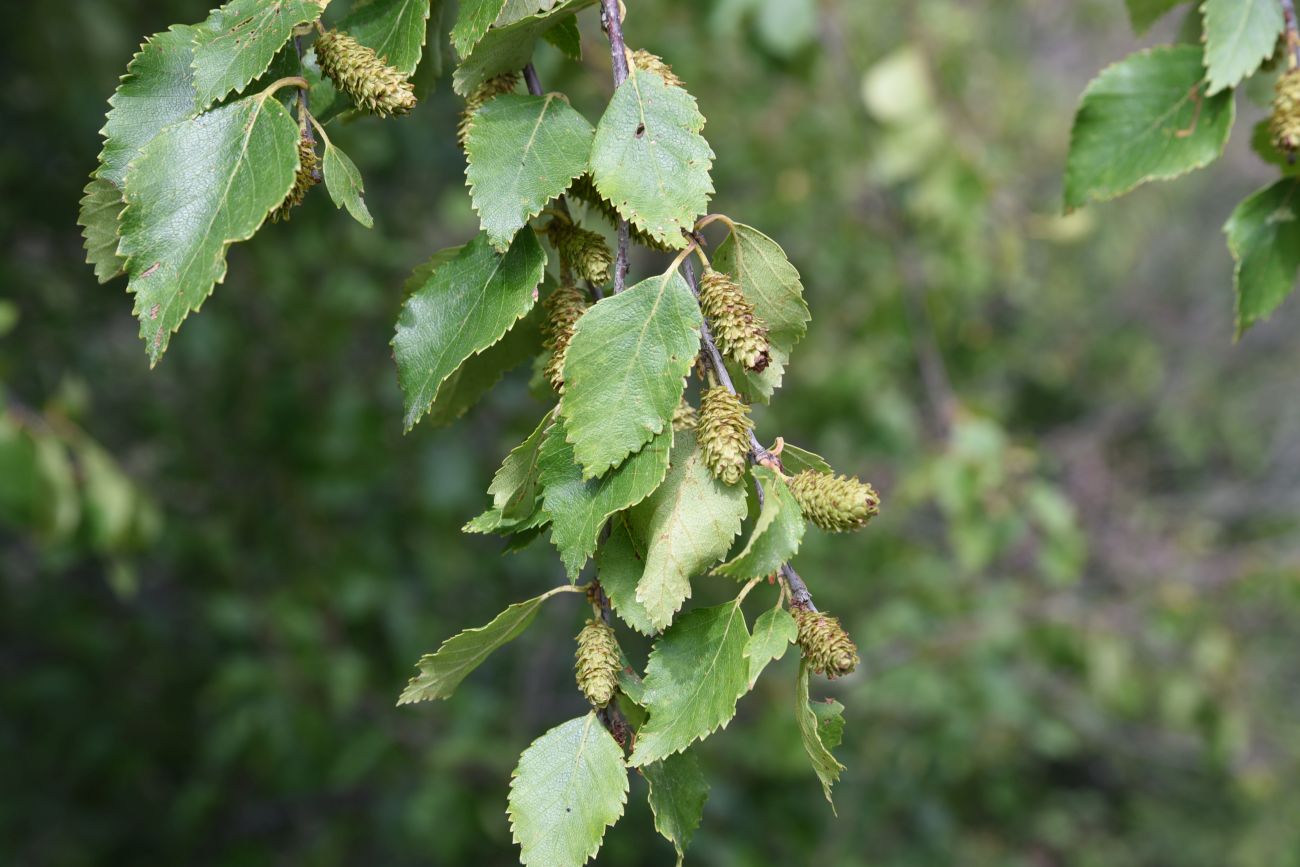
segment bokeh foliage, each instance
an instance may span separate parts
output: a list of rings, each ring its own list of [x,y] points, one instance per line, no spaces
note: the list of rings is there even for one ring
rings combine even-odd
[[[847,707],[835,821],[797,741],[794,655],[775,663],[728,732],[697,750],[713,787],[691,860],[702,865],[1300,865],[1299,569],[1300,412],[1294,401],[1297,313],[1286,308],[1233,347],[1229,257],[1213,239],[1235,201],[1273,176],[1239,131],[1220,170],[1061,218],[1061,174],[1074,100],[1095,69],[1137,48],[1118,0],[1008,4],[982,0],[664,0],[629,5],[629,38],[667,58],[699,99],[715,161],[716,208],[768,229],[801,269],[814,317],[776,403],[755,412],[762,437],[783,436],[878,484],[885,510],[869,532],[833,543],[811,530],[797,562],[822,606],[840,615],[862,647],[862,669],[828,691]],[[207,10],[189,0],[101,3],[27,4],[5,33],[0,152],[0,319],[16,319],[0,343],[0,849],[25,866],[152,863],[333,865],[511,863],[503,787],[523,745],[584,707],[569,673],[582,606],[557,599],[530,632],[462,684],[455,704],[394,709],[413,660],[453,632],[564,580],[544,545],[500,558],[498,541],[461,534],[502,454],[529,433],[543,407],[529,395],[527,369],[453,427],[401,434],[401,402],[387,346],[405,275],[432,252],[473,235],[448,81],[404,122],[330,127],[364,172],[376,230],[362,230],[319,197],[232,254],[226,285],[150,373],[117,282],[100,288],[83,262],[74,216],[108,93],[141,35]],[[608,836],[601,864],[667,863],[635,778],[627,818]],[[545,54],[539,73],[589,109],[608,95],[600,34],[588,31],[586,70]],[[11,470],[36,441],[49,455],[36,475]],[[701,604],[722,601],[731,581],[698,587]],[[1237,109],[1252,120],[1264,110],[1244,94]]]

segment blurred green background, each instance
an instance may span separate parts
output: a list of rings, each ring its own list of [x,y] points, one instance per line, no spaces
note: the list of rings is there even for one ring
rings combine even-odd
[[[931,865],[1277,867],[1300,864],[1300,477],[1300,307],[1291,305],[1233,346],[1231,264],[1219,228],[1236,201],[1274,176],[1247,148],[1261,93],[1238,95],[1241,116],[1226,158],[1208,171],[1063,219],[1059,181],[1076,97],[1094,72],[1136,48],[1120,0],[643,0],[628,3],[628,41],[665,55],[699,99],[716,159],[714,207],[772,234],[802,271],[814,319],[774,405],[756,411],[763,440],[781,435],[876,483],[885,511],[866,533],[833,539],[811,532],[796,563],[822,607],[840,615],[861,646],[864,665],[847,680],[813,685],[848,708],[835,820],[797,742],[792,655],[770,669],[729,728],[697,749],[713,788],[688,863],[707,865]],[[31,867],[98,865],[504,865],[517,862],[504,812],[509,773],[527,742],[583,708],[571,678],[572,636],[584,616],[577,596],[552,601],[531,630],[473,675],[449,704],[393,707],[417,657],[452,633],[563,580],[546,542],[503,557],[499,541],[458,532],[483,507],[490,474],[542,413],[520,369],[458,425],[404,435],[389,342],[409,269],[476,231],[453,133],[460,104],[444,82],[410,119],[344,125],[331,133],[362,168],[377,229],[367,233],[316,194],[292,218],[231,251],[229,276],[151,373],[122,283],[95,285],[75,224],[79,192],[95,162],[106,99],[143,35],[205,16],[202,0],[65,0],[10,9],[0,48],[0,402],[0,862]],[[588,11],[581,67],[541,47],[539,73],[594,119],[608,94],[608,53]],[[608,836],[599,864],[670,865],[636,779],[626,817]],[[1150,39],[1191,38],[1176,13]],[[735,588],[701,579],[696,598],[708,602]]]

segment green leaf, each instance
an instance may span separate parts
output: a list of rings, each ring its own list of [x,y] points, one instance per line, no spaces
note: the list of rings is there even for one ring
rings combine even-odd
[[[1235,260],[1236,328],[1239,336],[1255,323],[1268,317],[1294,289],[1300,259],[1300,180],[1286,178],[1253,194],[1238,205],[1225,226],[1229,248]]]
[[[779,605],[760,615],[756,620],[753,633],[745,649],[744,654],[748,661],[748,689],[753,688],[762,672],[770,662],[781,659],[789,645],[797,640],[797,624],[790,612]]]
[[[694,609],[681,617],[656,643],[649,656],[645,676],[645,697],[649,718],[638,734],[634,750],[628,761],[629,766],[643,767],[679,752],[727,724],[734,716],[738,699],[746,691],[748,669],[743,655],[749,637],[739,599],[715,607]]]
[[[1148,181],[1171,179],[1206,165],[1220,156],[1229,136],[1235,111],[1231,93],[1206,96],[1200,47],[1178,44],[1141,51],[1103,70],[1086,88],[1074,122],[1065,178],[1065,205],[1068,212],[1091,200],[1102,201],[1117,197]]]
[[[834,757],[822,739],[821,733],[823,726],[809,701],[809,681],[810,673],[807,661],[802,660],[799,672],[796,693],[796,715],[804,747],[811,761],[815,772],[822,785],[825,797],[835,811],[831,793],[832,787],[839,777],[844,768]],[[842,735],[843,722],[842,717],[837,725],[826,725],[827,731],[837,739]]]
[[[611,531],[607,539],[602,542],[596,554],[597,574],[602,587],[610,600],[612,609],[633,629],[642,634],[651,635],[658,631],[644,606],[636,600],[636,587],[644,571],[645,559],[644,543],[634,537],[625,515],[617,515],[610,522]]]
[[[682,88],[667,85],[657,74],[633,69],[624,83],[617,88],[597,127],[591,158],[591,169],[596,188],[623,216],[663,243],[680,249],[687,243],[681,232],[692,230],[697,217],[703,214],[714,190],[709,172],[714,154],[706,140],[699,134],[706,122],[693,97]]]
[[[408,77],[414,73],[421,59],[426,40],[427,25],[431,10],[431,0],[359,0],[339,23],[339,28],[370,48],[389,65]]]
[[[506,0],[492,26],[499,28],[508,26],[522,19],[542,13],[549,13],[557,4],[558,0]]]
[[[452,44],[458,55],[464,58],[486,33],[503,8],[506,0],[461,0],[456,21],[450,32]]]
[[[566,433],[586,479],[601,475],[668,428],[684,389],[685,379],[699,349],[701,314],[690,288],[675,270],[642,282],[620,294],[601,299],[579,319],[567,350],[563,372],[565,390],[559,409],[566,421]]]
[[[416,663],[420,673],[411,678],[398,701],[399,705],[450,697],[463,679],[483,662],[493,652],[520,635],[531,624],[543,602],[554,595],[570,590],[569,586],[562,586],[525,601],[512,604],[484,626],[466,630],[445,641],[434,653],[425,655]]]
[[[1259,121],[1252,130],[1251,147],[1260,158],[1271,165],[1275,166],[1280,174],[1284,176],[1293,176],[1300,175],[1300,163],[1293,160],[1274,145],[1269,118]]]
[[[755,228],[742,224],[735,224],[734,228],[717,248],[712,263],[714,268],[732,275],[740,285],[746,297],[755,307],[756,315],[766,323],[772,358],[766,370],[756,374],[733,365],[729,366],[740,390],[752,400],[766,401],[782,381],[785,365],[794,346],[805,336],[811,315],[803,296],[803,287],[797,270],[789,261],[779,244]]]
[[[805,470],[811,470],[824,473],[833,473],[833,469],[822,456],[787,442],[779,457],[783,467],[793,476]]]
[[[448,425],[460,418],[472,407],[508,372],[532,358],[541,350],[540,311],[536,307],[498,342],[481,353],[465,360],[443,383],[434,402],[424,420],[425,424],[437,427]]]
[[[453,259],[434,270],[423,285],[414,291],[404,305],[392,343],[398,368],[399,382],[405,396],[405,426],[408,432],[433,405],[442,383],[467,359],[497,343],[532,307],[546,266],[546,256],[532,231],[521,231],[505,255],[495,252],[485,234],[478,235]]]
[[[525,749],[512,776],[508,808],[513,838],[521,849],[520,862],[528,867],[580,867],[598,852],[606,829],[616,823],[623,814],[629,783],[621,748],[592,712],[552,729]]]
[[[177,121],[191,117],[198,111],[193,77],[191,44],[195,28],[178,25],[147,38],[130,62],[118,88],[109,101],[111,107],[101,133],[105,139],[98,174],[120,189],[124,185],[128,166],[163,128]]]
[[[1234,86],[1257,70],[1261,64],[1273,54],[1284,28],[1283,6],[1276,0],[1205,0],[1203,8],[1205,40],[1204,63],[1208,73],[1209,95]]]
[[[572,20],[572,13],[594,4],[597,0],[569,0],[546,11],[517,21],[507,26],[490,29],[475,46],[471,54],[463,60],[453,75],[453,89],[458,95],[466,96],[481,83],[494,76],[509,70],[519,70],[531,60],[536,42],[552,29]]]
[[[672,844],[677,854],[677,867],[683,864],[684,854],[700,824],[709,787],[701,772],[695,755],[691,752],[684,752],[646,766],[641,770],[649,785],[648,799],[653,815],[656,830]]]
[[[193,57],[194,81],[199,108],[206,108],[233,91],[241,93],[246,86],[266,72],[275,56],[290,38],[296,26],[318,20],[329,0],[232,0],[221,7],[212,11],[205,22],[193,28]]]
[[[806,526],[801,510],[786,484],[776,472],[766,467],[755,466],[752,473],[763,486],[765,497],[757,519],[744,549],[731,560],[713,570],[713,574],[722,575],[744,580],[766,577],[775,573],[798,552]]]
[[[87,264],[92,265],[98,282],[102,284],[124,273],[125,262],[117,253],[119,238],[119,215],[124,206],[120,190],[104,177],[92,176],[84,191],[80,204],[78,225],[82,227]]]
[[[298,166],[298,126],[281,103],[263,93],[219,108],[194,119],[177,122],[160,133],[131,165],[126,182],[119,253],[126,258],[130,292],[135,294],[135,310],[152,364],[157,364],[174,333],[192,309],[196,311],[226,274],[226,251],[230,244],[250,238],[262,224],[268,212],[282,202],[293,183]]]
[[[595,129],[559,93],[542,96],[504,94],[487,102],[476,113],[465,144],[468,162],[466,175],[474,208],[480,215],[482,227],[495,247],[504,250],[517,231],[542,210],[548,202],[565,191],[572,180],[586,170]]]
[[[631,511],[631,525],[636,536],[647,540],[645,568],[636,590],[636,599],[645,608],[655,628],[666,628],[681,605],[691,594],[690,579],[724,557],[741,528],[747,509],[744,486],[729,486],[714,478],[708,468],[692,434],[680,431],[673,446],[670,472],[664,482],[654,493]]]
[[[842,741],[845,722],[843,715],[844,706],[835,699],[827,699],[819,702],[810,702],[810,706],[817,718],[817,727],[818,735],[825,747],[829,750],[836,748]]]
[[[1181,4],[1187,0],[1125,0],[1131,22],[1134,29],[1138,34],[1143,34],[1158,20],[1175,7]]]
[[[544,33],[543,38],[570,59],[580,63],[583,59],[581,35],[577,25],[576,15],[571,15],[566,16],[557,22],[555,26]]]
[[[671,426],[617,468],[601,478],[584,480],[580,469],[575,462],[573,448],[566,440],[563,424],[556,424],[541,447],[540,466],[544,508],[552,523],[552,542],[559,551],[571,581],[576,579],[579,572],[596,548],[600,532],[608,517],[641,501],[652,493],[663,481],[667,472],[673,437]]]
[[[322,163],[324,182],[331,198],[337,208],[345,208],[356,221],[367,228],[373,228],[373,219],[364,201],[364,185],[359,171],[348,155],[330,141],[326,141]]]
[[[503,518],[519,520],[529,517],[534,513],[540,489],[540,451],[548,430],[553,425],[553,412],[548,410],[533,432],[518,446],[507,455],[487,490],[493,501],[494,508],[500,512]]]

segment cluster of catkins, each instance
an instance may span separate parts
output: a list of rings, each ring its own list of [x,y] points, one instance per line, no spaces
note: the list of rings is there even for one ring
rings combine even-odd
[[[416,104],[413,85],[397,70],[391,67],[369,47],[363,45],[344,32],[333,30],[320,34],[314,46],[320,69],[356,106],[380,117],[407,114]],[[301,134],[298,145],[299,165],[293,186],[282,203],[273,210],[271,216],[273,222],[289,219],[292,209],[301,203],[310,189],[322,181],[320,164],[304,107],[300,107]]]

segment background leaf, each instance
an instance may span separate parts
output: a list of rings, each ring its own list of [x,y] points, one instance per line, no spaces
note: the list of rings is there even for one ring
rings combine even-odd
[[[656,643],[650,654],[645,671],[645,705],[649,712],[649,719],[639,732],[634,750],[628,761],[629,766],[643,767],[677,753],[727,724],[734,715],[738,699],[746,691],[748,670],[744,658],[744,650],[749,637],[739,602],[733,601],[715,607],[694,609],[681,617]]]
[[[563,423],[553,426],[541,449],[540,466],[544,508],[552,523],[552,541],[560,553],[570,579],[574,581],[582,567],[596,549],[599,533],[610,516],[643,500],[659,487],[666,475],[674,437],[671,426],[622,464],[599,479],[583,479],[581,469],[575,462],[573,448],[565,439]]]
[[[347,154],[328,140],[325,144],[322,166],[324,181],[330,196],[336,207],[345,208],[356,221],[367,228],[373,228],[374,222],[364,200],[364,184],[359,171]]]
[[[1206,97],[1200,46],[1176,45],[1142,51],[1106,68],[1088,85],[1075,118],[1067,164],[1064,195],[1066,210],[1076,209],[1090,200],[1102,201],[1117,197],[1148,181],[1171,179],[1213,162],[1221,154],[1230,132],[1234,116],[1234,103],[1229,92]]]
[[[647,279],[620,294],[601,299],[579,318],[566,353],[564,368],[565,391],[560,405],[567,436],[586,479],[601,475],[665,430],[684,390],[684,380],[699,349],[701,317],[698,304],[683,278],[675,271]]]
[[[221,7],[212,11],[205,22],[193,28],[193,54],[194,82],[199,107],[206,108],[232,91],[242,93],[245,87],[265,73],[276,55],[290,38],[296,26],[318,20],[329,0],[232,0]]]
[[[809,701],[809,682],[810,672],[807,661],[802,660],[800,667],[795,698],[797,719],[803,744],[823,789],[825,797],[834,810],[831,790],[844,768],[834,757],[821,738],[820,729],[821,724]],[[843,723],[842,717],[838,725],[829,724],[829,730],[839,737],[842,733]]]
[[[1145,33],[1153,24],[1173,8],[1187,1],[1185,0],[1126,0],[1126,5],[1133,28],[1139,34]]]
[[[592,712],[552,729],[524,750],[512,779],[508,810],[514,839],[521,849],[520,861],[529,867],[580,867],[598,852],[607,827],[616,823],[623,814],[629,783],[621,748]]]
[[[424,655],[417,664],[420,673],[412,678],[397,701],[399,705],[450,697],[463,679],[483,662],[493,652],[519,636],[532,623],[542,602],[568,587],[553,590],[522,602],[513,603],[484,626],[466,630],[445,641],[436,652]]]
[[[371,49],[389,65],[408,77],[412,75],[420,63],[426,41],[427,26],[431,12],[431,0],[358,0],[337,26]]]
[[[682,865],[685,851],[701,821],[709,789],[693,752],[687,751],[643,767],[642,772],[649,785],[649,802],[653,813],[656,830],[672,843],[677,854],[678,867]]]
[[[779,244],[753,227],[736,223],[734,228],[716,249],[712,266],[735,277],[746,297],[755,307],[755,313],[767,325],[771,356],[770,365],[760,374],[729,363],[729,368],[739,390],[752,400],[767,401],[782,381],[786,363],[795,345],[805,336],[811,315],[803,296],[803,287],[798,271],[789,261]]]
[[[798,552],[806,526],[802,513],[787,485],[775,471],[756,465],[752,470],[754,476],[763,486],[765,494],[764,502],[744,549],[731,560],[713,570],[715,574],[741,579],[761,578],[774,574]]]
[[[459,95],[466,96],[480,83],[506,70],[518,70],[531,60],[536,42],[553,28],[572,21],[572,13],[594,4],[597,0],[569,0],[547,11],[516,21],[508,26],[490,29],[457,68],[453,77],[453,89]]]
[[[748,662],[748,689],[753,688],[762,672],[770,662],[781,659],[789,646],[797,640],[797,625],[791,613],[783,607],[778,606],[764,612],[756,619],[753,632],[744,652]]]
[[[1300,181],[1288,177],[1255,193],[1239,204],[1225,226],[1229,247],[1235,260],[1236,312],[1236,327],[1239,336],[1255,323],[1268,317],[1293,291],[1300,262],[1300,201]]]
[[[490,240],[499,249],[506,249],[514,235],[552,199],[563,193],[573,179],[586,170],[595,129],[561,95],[553,93],[542,96],[503,94],[487,102],[476,112],[466,140],[467,176],[473,205]]]
[[[691,594],[691,579],[725,556],[741,527],[747,511],[746,493],[742,486],[729,486],[713,478],[691,432],[678,432],[672,452],[671,468],[663,484],[647,499],[631,511],[631,523],[637,537],[647,540],[645,569],[637,586],[636,599],[646,610],[655,626],[661,630],[671,624],[674,614]]]
[[[118,254],[120,212],[124,207],[121,191],[105,178],[93,175],[84,192],[79,211],[78,225],[82,227],[87,263],[92,265],[98,282],[104,283],[124,273],[125,262]]]
[[[405,426],[408,431],[431,407],[443,382],[467,359],[496,343],[533,307],[546,264],[546,255],[531,230],[520,233],[505,255],[495,252],[485,234],[480,234],[454,258],[435,269],[423,285],[411,294],[403,307],[393,344],[399,379],[405,398]]]
[[[148,144],[128,172],[119,253],[126,257],[135,309],[151,362],[156,364],[166,349],[170,338],[191,310],[197,310],[226,272],[226,250],[231,243],[248,239],[258,230],[270,210],[284,200],[298,167],[298,126],[278,100],[255,95],[169,127]]]
[[[1285,27],[1281,3],[1274,0],[1205,0],[1203,8],[1205,43],[1205,63],[1209,85],[1207,93],[1212,94],[1237,85],[1244,78],[1254,73],[1265,60],[1272,56]]]
[[[697,217],[704,213],[714,189],[709,172],[714,154],[707,141],[700,134],[705,122],[692,96],[681,88],[668,86],[658,75],[633,68],[624,83],[617,88],[598,124],[591,156],[591,170],[597,190],[616,207],[619,213],[658,240],[677,249],[686,245],[682,230],[691,230]]]

